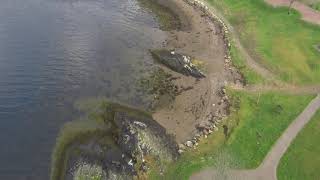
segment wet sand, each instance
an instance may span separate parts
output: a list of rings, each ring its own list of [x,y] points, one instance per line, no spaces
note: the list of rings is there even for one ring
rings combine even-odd
[[[240,81],[241,77],[233,67],[226,67],[225,62],[225,56],[227,53],[227,48],[223,36],[223,31],[218,23],[217,25],[199,9],[190,5],[183,1],[179,0],[159,0],[159,3],[167,7],[177,14],[182,24],[181,30],[168,31],[168,38],[164,46],[166,49],[174,49],[176,52],[188,55],[204,62],[206,71],[206,78],[198,80],[192,77],[187,77],[172,71],[170,73],[179,78],[174,82],[179,86],[187,87],[192,86],[193,88],[178,95],[174,101],[168,105],[157,108],[156,112],[153,114],[153,118],[166,128],[169,133],[174,134],[178,143],[182,143],[191,138],[197,133],[196,124],[210,120],[212,114],[219,114],[222,116],[228,113],[226,111],[227,102],[222,102],[221,89],[229,83],[234,83]]]

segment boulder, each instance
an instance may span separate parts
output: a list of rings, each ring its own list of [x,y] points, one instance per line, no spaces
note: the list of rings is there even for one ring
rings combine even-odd
[[[193,145],[194,144],[190,141],[187,141],[185,145],[188,147],[192,147]]]
[[[180,54],[173,51],[163,50],[152,50],[151,52],[152,56],[162,64],[173,70],[179,73],[183,74],[187,76],[192,76],[196,78],[204,78],[205,76],[202,72],[191,63],[191,57]]]
[[[185,149],[185,145],[181,144],[179,144],[179,149],[184,150]]]

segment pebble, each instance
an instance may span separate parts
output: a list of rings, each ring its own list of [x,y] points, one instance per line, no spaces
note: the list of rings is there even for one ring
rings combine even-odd
[[[185,145],[188,147],[192,147],[193,145],[194,144],[190,141],[187,141]]]

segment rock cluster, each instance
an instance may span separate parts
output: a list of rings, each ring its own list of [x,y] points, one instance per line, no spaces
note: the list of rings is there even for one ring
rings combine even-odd
[[[157,164],[161,169],[167,161],[168,162],[176,160],[178,156],[178,147],[172,136],[167,134],[165,128],[164,128],[152,119],[151,115],[139,110],[109,102],[107,106],[102,106],[101,109],[105,125],[101,123],[102,128],[96,133],[91,133],[84,139],[67,148],[71,152],[75,151],[78,153],[71,153],[67,160],[67,167],[65,171],[66,173],[66,180],[73,179],[76,169],[82,165],[87,164],[94,167],[97,166],[101,167],[107,178],[105,179],[114,179],[110,177],[116,177],[115,179],[131,179],[139,173],[147,171],[149,168],[149,163],[148,158],[153,158],[157,160]]]
[[[212,12],[212,8],[211,10],[203,1],[199,0],[183,0],[187,3],[192,6],[201,10],[204,14],[206,16],[212,21],[215,22],[217,22],[220,27],[220,28],[222,31],[223,32],[224,44],[227,50],[227,54],[225,56],[225,66],[224,64],[225,69],[231,71],[232,74],[241,74],[238,70],[234,68],[230,54],[231,44],[230,32],[228,28],[228,26],[222,19]],[[242,86],[243,82],[243,78],[241,77],[240,77],[235,80],[235,82],[236,84]],[[319,46],[319,50],[320,52],[320,48]]]
[[[179,144],[178,149],[179,147],[178,153],[181,154],[187,150],[189,148],[197,149],[196,148],[200,140],[204,138],[206,139],[208,136],[214,132],[219,130],[218,126],[227,115],[226,112],[222,112],[219,108],[215,113],[209,113],[204,120],[196,125],[197,132],[195,134],[191,139],[182,144]],[[226,90],[227,89],[223,88],[218,92],[221,97],[219,104],[223,103],[228,105],[229,103],[229,98],[226,93]]]
[[[187,3],[195,7],[201,8],[200,9],[201,11],[212,20],[215,21],[216,21],[221,25],[224,32],[225,42],[226,45],[229,49],[231,46],[231,45],[229,41],[229,31],[227,26],[223,21],[221,18],[214,14],[210,8],[203,2],[200,0],[183,0]]]
[[[187,147],[190,148],[195,148],[202,137],[205,138],[209,135],[214,131],[218,131],[219,130],[217,126],[226,116],[226,112],[221,112],[221,110],[217,110],[214,114],[210,113],[205,121],[199,123],[196,127],[198,131],[192,139],[188,141],[183,144],[179,145],[179,153],[183,153],[186,149]],[[223,35],[225,46],[228,51],[225,57],[225,69],[229,70],[233,73],[235,71],[236,71],[233,67],[232,60],[230,54],[230,49],[231,47],[229,31],[228,27],[223,21],[221,18],[214,14],[206,4],[200,0],[183,0],[190,5],[200,9],[205,15],[206,16],[211,20],[219,23],[220,27],[223,31]],[[218,104],[219,105],[220,105],[224,103],[229,104],[229,99],[226,93],[226,89],[222,88],[221,92],[218,93],[221,95],[221,99]],[[242,84],[241,80],[237,79],[239,80],[236,80],[236,84]],[[212,106],[216,106],[216,104],[212,104]]]

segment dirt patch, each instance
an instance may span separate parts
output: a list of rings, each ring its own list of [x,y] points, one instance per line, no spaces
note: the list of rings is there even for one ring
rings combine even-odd
[[[221,91],[225,85],[241,81],[241,77],[233,67],[227,66],[225,62],[227,51],[227,47],[224,38],[223,30],[219,24],[214,22],[198,8],[190,5],[183,1],[177,0],[159,0],[159,3],[173,11],[178,16],[182,23],[182,28],[179,30],[168,31],[168,38],[164,44],[164,48],[193,57],[202,62],[206,65],[206,78],[198,79],[188,76],[183,75],[167,69],[173,76],[177,77],[174,82],[177,86],[192,87],[176,96],[172,103],[159,105],[152,117],[168,130],[168,132],[175,135],[177,142],[180,143],[190,139],[199,132],[195,127],[204,122],[210,121],[214,115],[223,116],[228,113],[226,109],[228,103],[225,96]]]

